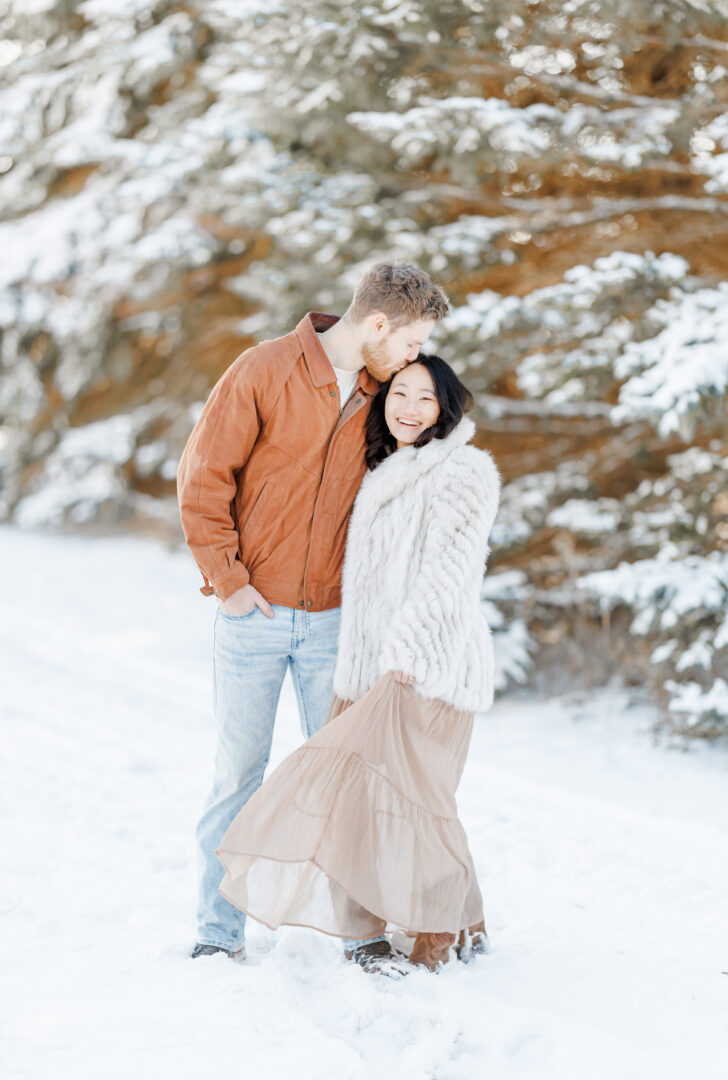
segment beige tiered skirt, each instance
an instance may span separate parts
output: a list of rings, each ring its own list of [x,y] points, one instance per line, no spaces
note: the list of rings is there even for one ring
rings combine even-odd
[[[455,798],[471,736],[474,714],[422,696],[389,673],[355,703],[334,699],[326,725],[278,766],[232,822],[216,852],[226,871],[219,890],[225,898],[267,926],[299,925],[346,938],[368,938],[398,927],[408,932],[456,933],[483,920],[482,899],[463,827],[458,819]]]

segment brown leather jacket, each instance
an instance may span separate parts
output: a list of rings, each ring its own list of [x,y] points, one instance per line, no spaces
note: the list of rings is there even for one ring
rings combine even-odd
[[[365,471],[365,420],[379,383],[362,367],[357,385],[340,417],[337,378],[316,334],[334,324],[339,317],[309,312],[292,332],[275,340],[264,341],[241,354],[215,385],[183,452],[178,471],[178,495],[185,538],[206,582],[201,591],[225,599],[249,582],[271,603],[317,611],[339,606],[346,533],[351,509]]]

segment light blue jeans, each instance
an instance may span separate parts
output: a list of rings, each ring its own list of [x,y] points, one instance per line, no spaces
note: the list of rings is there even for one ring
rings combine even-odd
[[[307,739],[324,725],[333,697],[333,680],[340,620],[340,608],[319,612],[311,612],[273,604],[274,619],[267,618],[256,606],[248,615],[231,616],[218,609],[214,626],[214,701],[218,735],[213,784],[196,831],[200,865],[200,882],[197,941],[235,951],[243,944],[246,915],[228,901],[217,891],[225,872],[214,852],[235,816],[262,783],[271,748],[275,718],[284,677],[289,666],[297,699],[302,733]],[[346,940],[345,946],[351,948],[360,942]]]

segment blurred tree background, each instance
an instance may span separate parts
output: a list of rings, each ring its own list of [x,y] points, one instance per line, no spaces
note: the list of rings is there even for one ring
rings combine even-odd
[[[307,310],[342,311],[362,270],[378,258],[414,260],[445,285],[455,310],[431,341],[477,394],[478,443],[492,450],[506,482],[483,597],[497,640],[501,688],[524,682],[543,690],[588,689],[615,679],[650,688],[676,731],[708,737],[728,733],[728,447],[725,403],[728,380],[728,0],[378,0],[374,3],[130,0],[0,2],[0,449],[0,517],[30,528],[141,528],[178,538],[174,480],[178,456],[210,387],[243,348],[288,330]]]

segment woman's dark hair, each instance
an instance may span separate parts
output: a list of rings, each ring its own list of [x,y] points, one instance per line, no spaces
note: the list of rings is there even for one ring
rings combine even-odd
[[[443,439],[457,426],[464,414],[474,407],[473,395],[464,385],[447,362],[435,355],[419,354],[414,362],[423,366],[430,372],[440,409],[440,414],[435,424],[425,430],[411,445],[421,448],[435,438]],[[366,462],[368,470],[373,470],[378,464],[397,449],[397,440],[390,432],[385,419],[385,402],[395,376],[381,386],[372,403],[365,428],[366,442]]]

